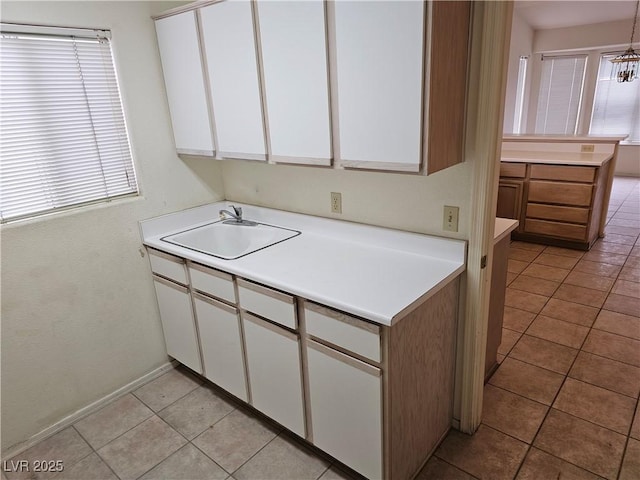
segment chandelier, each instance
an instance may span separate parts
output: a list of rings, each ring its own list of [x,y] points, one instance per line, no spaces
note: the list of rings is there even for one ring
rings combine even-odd
[[[629,48],[622,54],[610,60],[613,64],[611,78],[616,78],[619,83],[632,81],[638,77],[640,64],[640,54],[636,53],[632,47],[635,30],[638,17],[638,7],[640,3],[640,0],[637,0]]]

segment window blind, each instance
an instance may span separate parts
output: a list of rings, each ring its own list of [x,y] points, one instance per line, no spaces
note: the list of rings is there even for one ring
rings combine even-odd
[[[0,35],[0,218],[2,222],[135,193],[138,189],[109,40],[105,35],[95,34],[93,38],[49,34],[17,33],[4,23]]]
[[[576,133],[578,115],[580,108],[586,63],[586,55],[577,55],[579,56],[543,57],[542,70],[536,117],[535,133],[544,134],[565,134],[570,135]]]
[[[518,75],[517,79],[516,98],[513,127],[513,133],[517,134],[521,133],[522,120],[524,103],[525,86],[527,69],[528,57],[524,56],[520,56],[519,61]]]
[[[595,94],[592,116],[589,133],[607,135],[629,135],[625,142],[640,142],[640,82],[630,82],[620,83],[610,77],[611,67],[610,60],[616,55],[601,55]]]

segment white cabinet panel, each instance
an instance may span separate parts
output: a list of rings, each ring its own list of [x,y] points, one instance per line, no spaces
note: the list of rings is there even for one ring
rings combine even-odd
[[[341,164],[352,167],[371,168],[383,168],[412,171],[419,171],[421,155],[422,121],[423,46],[424,2],[410,1],[381,1],[377,2],[335,1],[335,17],[337,93],[340,155]]]
[[[243,312],[242,314],[245,336],[248,367],[248,373],[253,406],[300,436],[305,437],[301,372],[300,361],[299,338],[294,334]]]
[[[382,382],[380,370],[309,340],[308,345],[308,369],[313,440],[314,445],[325,451],[369,479],[382,479],[382,412],[381,408]]]
[[[239,317],[236,309],[198,295],[194,295],[194,301],[199,329],[204,367],[206,377],[210,380],[242,400],[247,401],[247,396],[245,372],[240,331]]]
[[[302,2],[273,1],[257,3],[267,110],[271,150],[274,159],[292,162],[330,165],[332,154],[330,128],[326,38],[324,4],[322,0],[311,0]],[[277,157],[290,157],[283,160]]]
[[[195,16],[195,12],[190,11],[181,14],[156,20],[156,30],[176,147],[178,153],[213,155],[215,149],[213,142],[204,81]]]
[[[197,264],[191,263],[189,267],[189,272],[191,280],[191,288],[223,300],[233,304],[237,303],[232,275],[227,273]]]
[[[149,258],[152,272],[159,275],[186,286],[189,282],[188,281],[184,259],[151,249],[148,249]]]
[[[241,308],[285,326],[291,329],[297,329],[297,321],[295,300],[292,296],[245,280],[240,279],[237,281],[238,289],[239,304]]]
[[[198,341],[190,296],[187,288],[181,286],[154,276],[154,281],[167,351],[169,355],[198,373],[202,373],[202,367],[200,357]]]
[[[218,155],[229,158],[241,158],[262,160],[266,159],[263,122],[251,2],[230,0],[200,8],[201,28],[211,93],[218,145]]]

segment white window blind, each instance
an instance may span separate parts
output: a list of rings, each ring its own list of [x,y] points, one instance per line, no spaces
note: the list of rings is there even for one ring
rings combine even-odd
[[[571,135],[576,133],[578,115],[580,108],[586,63],[586,55],[577,55],[579,56],[543,57],[542,71],[536,117],[535,133],[544,134],[564,134]]]
[[[51,212],[56,210],[130,194],[136,194],[138,190],[108,35],[105,31],[90,31],[94,38],[62,35],[58,31],[68,32],[57,28],[56,35],[25,33],[26,27],[1,24],[0,40],[0,218],[2,222]]]
[[[524,56],[520,56],[516,92],[516,98],[513,127],[513,133],[517,134],[521,133],[525,89],[528,57]]]
[[[618,83],[616,79],[610,79],[611,65],[610,60],[616,55],[601,55],[600,63],[589,134],[616,135],[629,135],[625,142],[640,142],[640,82],[632,82]]]

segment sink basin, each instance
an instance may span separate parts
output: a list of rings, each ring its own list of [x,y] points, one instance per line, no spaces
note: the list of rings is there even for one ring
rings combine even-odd
[[[299,235],[301,232],[281,227],[258,223],[250,226],[231,223],[220,221],[191,229],[175,234],[166,236],[160,239],[169,243],[223,259],[236,259],[254,252],[268,247]]]

